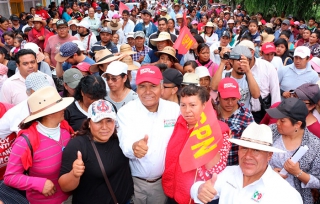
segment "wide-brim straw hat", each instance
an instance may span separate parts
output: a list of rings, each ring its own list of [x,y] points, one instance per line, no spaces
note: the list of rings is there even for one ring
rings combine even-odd
[[[121,63],[122,62],[128,65],[128,70],[138,70],[139,68],[139,67],[135,65],[133,60],[131,56],[125,56],[125,57],[121,59]]]
[[[160,57],[160,55],[164,53],[169,55],[173,57],[175,62],[178,62],[178,59],[176,57],[176,52],[174,48],[170,46],[166,46],[162,51],[159,51],[155,52],[155,55],[159,57]]]
[[[120,46],[120,52],[121,54],[125,54],[130,55],[138,53],[134,51],[133,52],[132,48],[129,44],[124,44]]]
[[[216,27],[216,25],[215,24],[211,22],[207,22],[205,26],[206,27],[212,27],[214,30]]]
[[[230,142],[236,144],[240,146],[258,150],[269,152],[276,152],[283,153],[284,151],[274,147],[272,147],[273,141],[272,132],[270,127],[266,125],[262,124],[263,125],[258,125],[258,124],[254,122],[247,126],[247,127],[243,132],[240,139],[229,139]]]
[[[107,49],[102,49],[104,50],[100,50],[95,53],[95,57],[96,63],[90,66],[90,72],[93,73],[100,71],[98,65],[112,62],[113,61],[117,60],[121,58],[121,56],[115,56]]]
[[[112,19],[111,21],[107,23],[107,27],[114,31],[115,31],[119,30],[122,26],[122,24],[121,23],[116,21],[116,19]]]
[[[161,32],[158,36],[158,38],[152,39],[150,39],[151,44],[154,46],[156,46],[158,42],[163,41],[169,40],[171,43],[172,46],[173,44],[173,42],[172,42],[170,33],[166,32]]]
[[[271,35],[265,32],[264,32],[262,33],[261,34],[262,40],[262,44],[269,42],[273,42],[275,38],[275,36],[273,35]]]
[[[67,107],[74,101],[74,97],[66,97],[62,98],[54,87],[50,86],[48,86],[40,89],[35,92],[29,97],[27,101],[29,108],[30,112],[30,116],[29,116],[22,122],[26,123],[34,120],[57,112],[63,110]]]
[[[41,22],[43,26],[46,26],[47,25],[46,21],[41,18],[42,17],[35,16],[32,21],[33,22]]]

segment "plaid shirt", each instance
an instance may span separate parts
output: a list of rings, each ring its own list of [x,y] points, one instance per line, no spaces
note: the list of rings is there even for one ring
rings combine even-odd
[[[244,130],[250,123],[254,121],[253,117],[251,113],[248,109],[244,107],[239,105],[239,108],[226,120],[222,118],[218,119],[221,121],[227,123],[229,127],[232,132],[233,137],[231,138],[240,139],[241,135]],[[229,166],[234,165],[238,165],[238,145],[232,143],[232,146],[229,152],[229,154],[227,164]]]
[[[148,52],[152,50],[152,49],[145,45],[144,44],[144,49],[141,51],[140,52],[136,50],[136,48],[134,45],[132,48],[133,52],[134,51],[138,53],[132,55],[133,61],[138,61],[140,57],[141,56],[145,56],[149,53]]]

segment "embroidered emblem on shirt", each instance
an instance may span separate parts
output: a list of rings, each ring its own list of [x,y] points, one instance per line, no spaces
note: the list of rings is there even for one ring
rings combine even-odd
[[[176,119],[167,119],[169,120],[164,120],[164,127],[174,127],[176,122]]]
[[[259,191],[255,191],[251,199],[257,202],[261,202],[260,201],[262,197],[262,195]]]

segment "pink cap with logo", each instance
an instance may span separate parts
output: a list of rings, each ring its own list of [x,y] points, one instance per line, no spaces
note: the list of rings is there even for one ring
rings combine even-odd
[[[159,68],[155,66],[151,65],[150,66],[146,65],[139,68],[136,77],[136,83],[137,85],[142,83],[143,82],[149,82],[156,85],[160,84],[161,80],[163,80],[162,74]]]
[[[264,43],[261,48],[261,50],[264,54],[268,54],[274,52],[275,54],[276,50],[275,45],[273,43],[269,42],[270,43]]]
[[[227,77],[227,78],[222,79],[219,83],[218,87],[218,91],[222,99],[223,98],[232,98],[234,97],[240,99],[241,97],[239,89],[239,86],[236,80],[232,78]]]

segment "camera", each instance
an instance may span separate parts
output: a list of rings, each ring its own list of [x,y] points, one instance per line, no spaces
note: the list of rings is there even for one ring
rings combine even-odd
[[[241,59],[241,55],[237,54],[231,54],[233,55],[229,55],[229,59],[240,60]]]
[[[230,59],[230,52],[225,52],[221,58],[222,59],[226,60]],[[218,47],[219,53],[221,52],[222,48],[223,47]]]

